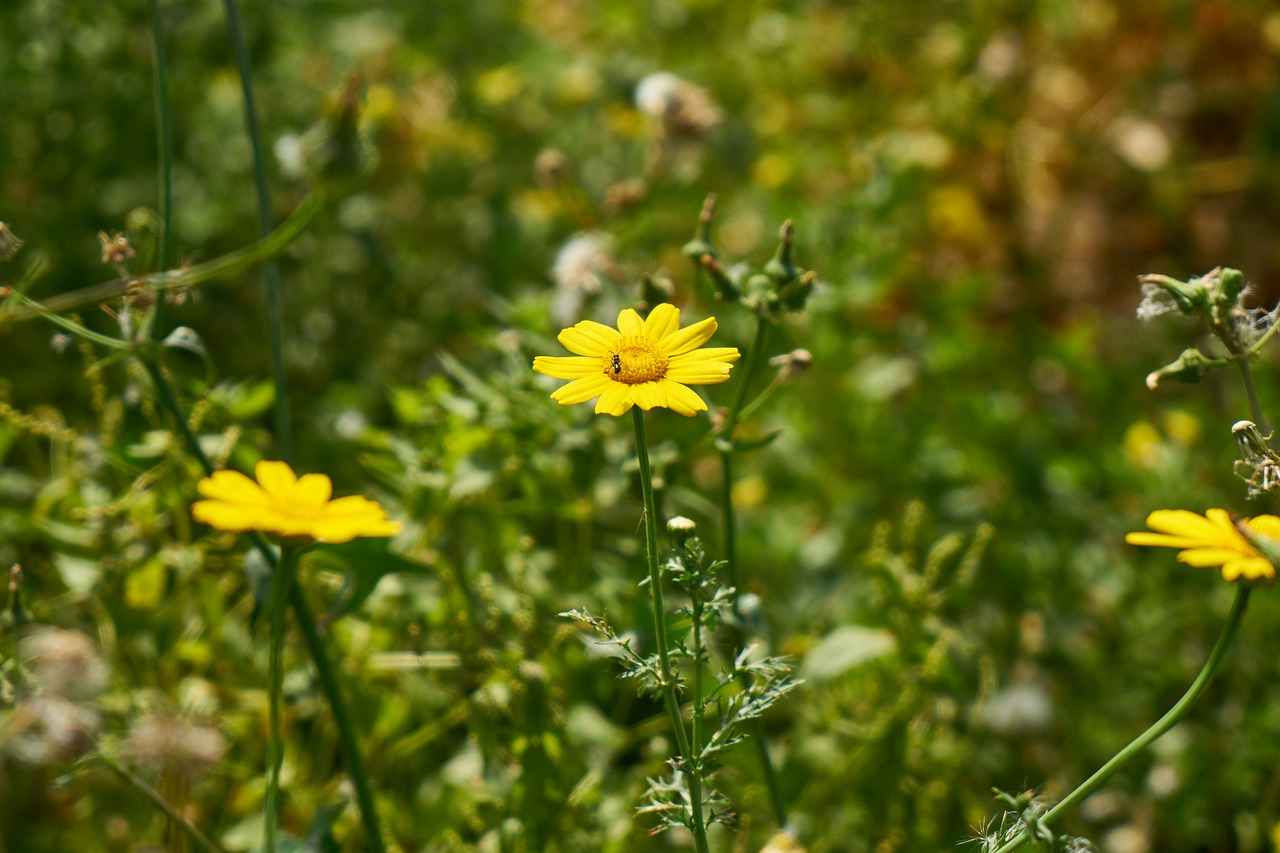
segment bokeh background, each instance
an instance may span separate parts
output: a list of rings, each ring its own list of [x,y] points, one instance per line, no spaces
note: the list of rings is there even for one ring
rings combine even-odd
[[[670,750],[660,707],[635,693],[556,613],[587,606],[648,640],[630,424],[546,399],[554,386],[528,370],[534,354],[562,354],[554,333],[582,317],[611,321],[657,275],[689,317],[718,316],[717,345],[750,345],[750,314],[720,302],[683,253],[708,192],[719,198],[712,234],[723,261],[766,262],[785,218],[795,221],[797,261],[821,277],[807,310],[770,330],[769,355],[807,348],[814,361],[742,427],[780,438],[737,463],[741,568],[760,638],[807,681],[765,719],[799,840],[812,852],[953,850],[998,813],[992,787],[1062,796],[1168,708],[1197,672],[1226,615],[1232,591],[1213,574],[1121,543],[1153,508],[1272,510],[1232,477],[1232,423],[1250,413],[1234,374],[1149,390],[1143,378],[1204,338],[1188,318],[1136,319],[1139,274],[1198,275],[1219,264],[1241,268],[1254,284],[1251,305],[1271,306],[1280,276],[1274,221],[1280,201],[1280,15],[1269,2],[683,2],[366,4],[328,0],[245,5],[245,19],[278,219],[314,185],[308,169],[349,85],[362,92],[360,153],[366,165],[282,257],[287,366],[300,469],[331,473],[340,492],[377,496],[407,526],[386,565],[312,564],[303,576],[345,675],[388,832],[406,850],[681,850],[679,836],[651,837],[632,809]],[[101,769],[73,763],[94,750],[122,759],[228,850],[251,850],[260,837],[266,661],[243,542],[196,527],[186,514],[198,475],[135,364],[62,338],[42,321],[0,323],[0,565],[22,564],[24,605],[36,621],[74,631],[88,691],[41,711],[45,724],[17,731],[26,627],[0,632],[0,851],[185,849],[150,806]],[[0,276],[13,282],[43,263],[30,294],[41,299],[108,279],[97,232],[131,233],[159,203],[148,6],[21,0],[0,6],[0,216],[26,244]],[[1112,853],[1273,850],[1280,821],[1280,664],[1269,648],[1280,606],[1261,590],[1221,678],[1191,716],[1058,826]],[[183,262],[210,260],[255,240],[258,222],[239,86],[221,3],[163,3],[177,151],[174,238]],[[211,363],[177,350],[167,358],[211,452],[236,468],[275,456],[261,276],[257,271],[198,289],[164,318],[199,333]],[[285,828],[315,849],[357,849],[358,820],[331,722],[306,658],[290,659]],[[664,515],[689,515],[717,553],[719,466],[704,418],[650,415]],[[716,848],[758,851],[777,830],[749,747],[720,772],[742,824]],[[1280,419],[1274,358],[1256,366],[1263,410]],[[90,303],[77,309],[87,326],[118,333],[112,314]],[[708,389],[712,406],[728,403],[734,384]]]

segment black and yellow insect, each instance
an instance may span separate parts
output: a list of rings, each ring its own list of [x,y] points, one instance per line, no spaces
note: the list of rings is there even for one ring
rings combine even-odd
[[[619,354],[613,354],[612,361],[613,371],[615,375],[620,374],[622,369]]]

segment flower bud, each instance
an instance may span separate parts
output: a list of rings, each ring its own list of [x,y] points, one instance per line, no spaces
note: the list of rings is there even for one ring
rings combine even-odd
[[[696,523],[687,517],[677,516],[668,520],[666,529],[678,546],[682,545],[692,536],[696,533]]]
[[[1138,281],[1159,286],[1173,298],[1180,312],[1186,315],[1195,315],[1209,309],[1209,295],[1206,281],[1217,273],[1216,269],[1203,277],[1183,282],[1164,275],[1151,274],[1140,276]]]
[[[1166,378],[1189,383],[1196,383],[1200,381],[1206,368],[1211,366],[1211,362],[1197,348],[1189,348],[1182,353],[1177,360],[1149,374],[1146,378],[1146,383],[1149,389],[1154,390],[1158,387],[1161,381]]]
[[[713,259],[717,258],[717,252],[710,238],[710,225],[715,212],[716,198],[715,193],[710,193],[705,200],[699,219],[699,225],[694,239],[684,245],[682,250],[686,257],[697,263],[706,264],[701,260],[706,255]]]
[[[801,275],[801,271],[794,265],[792,257],[793,241],[793,222],[789,219],[781,225],[779,246],[775,255],[764,267],[764,273],[781,289],[796,280]]]

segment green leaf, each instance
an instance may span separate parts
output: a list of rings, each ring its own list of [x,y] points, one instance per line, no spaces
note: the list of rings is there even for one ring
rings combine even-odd
[[[347,543],[318,546],[301,555],[302,567],[309,570],[329,571],[343,575],[346,582],[326,617],[330,620],[335,620],[357,609],[371,595],[382,578],[392,573],[427,574],[431,571],[429,566],[389,550],[389,540],[381,538],[359,538]]]
[[[800,675],[806,680],[820,682],[832,679],[855,667],[893,651],[896,647],[896,641],[888,631],[855,625],[839,626],[821,640],[806,656],[800,668]]]

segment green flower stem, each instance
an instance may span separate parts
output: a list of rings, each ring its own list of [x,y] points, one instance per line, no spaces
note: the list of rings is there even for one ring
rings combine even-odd
[[[1269,431],[1258,400],[1250,366],[1248,353],[1244,353],[1238,360],[1242,380],[1245,387],[1254,421],[1262,433],[1266,435]]]
[[[1058,817],[1092,793],[1132,758],[1173,727],[1187,712],[1193,703],[1200,697],[1219,671],[1240,627],[1252,587],[1243,583],[1238,585],[1231,612],[1224,628],[1198,676],[1184,695],[1164,716],[1118,753],[1088,779],[1044,815],[1038,822],[1043,826],[1051,823]],[[1025,832],[998,849],[995,853],[1010,853],[1030,840]]]
[[[224,7],[236,58],[242,89],[248,133],[251,145],[261,232],[264,238],[274,230],[267,182],[264,151],[252,87],[248,53],[234,0],[224,0]],[[264,264],[264,272],[275,399],[274,413],[277,439],[283,460],[289,463],[293,461],[291,426],[286,392],[282,337],[282,312],[280,296],[278,267],[272,260]]]
[[[267,748],[268,774],[264,808],[264,851],[274,853],[279,815],[279,798],[280,774],[283,762],[283,742],[281,730],[280,704],[283,685],[283,652],[289,596],[297,568],[298,547],[292,543],[285,543],[281,549],[280,558],[275,570],[268,602],[269,624],[268,693],[269,703],[269,735]]]
[[[646,546],[649,580],[663,697],[673,727],[682,764],[689,789],[694,826],[692,827],[697,853],[708,853],[706,829],[702,816],[702,793],[701,778],[685,727],[677,695],[677,686],[669,658],[662,585],[658,561],[657,518],[642,410],[638,407],[632,407],[645,514]]]
[[[147,798],[176,825],[183,830],[196,848],[207,853],[222,853],[221,849],[215,844],[177,810],[172,807],[159,792],[113,759],[99,754],[85,760],[100,762],[119,777],[124,782]]]
[[[386,849],[377,815],[372,789],[365,769],[359,742],[337,675],[314,617],[306,602],[299,585],[291,584],[289,591],[289,601],[318,675],[338,731],[340,745],[348,773],[355,789],[367,838],[366,843],[371,853],[385,853]],[[142,362],[157,389],[164,407],[168,410],[188,444],[188,449],[199,462],[207,475],[212,475],[214,468],[190,427],[168,381],[154,361],[143,357]],[[252,539],[256,548],[273,570],[280,564],[276,553],[261,534],[253,534]]]
[[[733,479],[733,434],[739,419],[745,411],[744,406],[752,377],[763,360],[768,321],[762,313],[757,313],[757,323],[753,341],[744,366],[733,405],[728,412],[721,430],[721,440],[717,442],[722,462],[722,489],[721,496],[727,581],[731,589],[731,610],[735,623],[730,635],[732,642],[732,654],[735,659],[744,645],[741,633],[740,587],[737,576],[736,521],[732,495]],[[757,717],[747,721],[750,738],[755,744],[758,757],[779,828],[788,824],[787,811],[769,749],[762,719]]]

